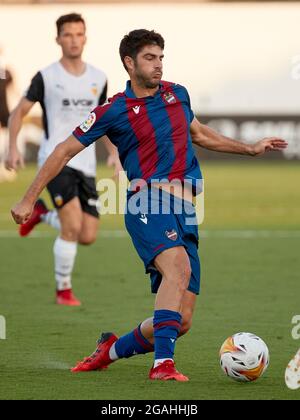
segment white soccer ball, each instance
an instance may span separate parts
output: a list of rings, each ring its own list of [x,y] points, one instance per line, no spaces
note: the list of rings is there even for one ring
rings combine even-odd
[[[220,350],[220,364],[222,369],[226,375],[237,381],[246,382],[255,381],[264,374],[269,364],[269,351],[267,346],[263,340],[254,334],[241,332],[243,333],[238,333],[226,339]]]

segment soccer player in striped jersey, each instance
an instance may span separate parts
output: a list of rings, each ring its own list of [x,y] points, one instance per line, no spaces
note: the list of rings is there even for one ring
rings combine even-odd
[[[57,29],[57,42],[63,52],[60,60],[53,63],[37,73],[33,78],[29,87],[10,117],[9,123],[10,143],[10,150],[7,159],[7,169],[16,169],[23,164],[23,159],[17,148],[17,136],[19,132],[24,118],[36,102],[40,103],[43,113],[44,136],[39,150],[38,163],[40,168],[59,143],[68,136],[73,127],[83,120],[94,107],[102,104],[106,101],[107,87],[107,78],[103,71],[83,61],[82,55],[86,39],[86,30],[85,23],[81,15],[73,13],[59,17],[56,23]],[[96,171],[96,151],[94,145],[71,160],[51,182],[47,185],[55,210],[49,211],[42,200],[37,201],[31,218],[21,226],[19,232],[21,236],[28,236],[38,223],[43,222],[55,228],[60,232],[54,244],[55,275],[56,285],[56,303],[69,306],[77,306],[81,303],[74,295],[72,291],[72,273],[77,251],[78,243],[82,245],[91,245],[96,239],[98,224],[98,196],[95,183]],[[116,148],[106,138],[104,141],[110,155],[109,161],[121,170]]]
[[[132,31],[122,39],[120,46],[120,56],[129,77],[125,91],[116,95],[105,105],[95,108],[88,119],[80,125],[66,141],[58,146],[49,158],[19,204],[11,210],[16,223],[22,223],[30,217],[35,200],[46,185],[72,157],[106,134],[118,149],[121,162],[131,183],[128,195],[125,223],[137,252],[143,261],[151,279],[151,289],[156,295],[153,316],[141,322],[137,328],[119,338],[113,333],[103,333],[98,342],[96,351],[73,368],[73,372],[101,370],[116,360],[154,351],[154,364],[149,373],[149,379],[188,381],[188,377],[179,372],[175,367],[174,356],[176,340],[190,330],[197,296],[200,290],[200,263],[198,253],[198,228],[196,223],[190,225],[187,221],[188,216],[196,216],[192,198],[200,192],[202,175],[191,144],[217,151],[256,156],[271,150],[280,150],[286,147],[286,142],[277,138],[264,139],[250,145],[224,137],[199,122],[193,114],[188,93],[183,86],[173,83],[162,81],[164,40],[161,35],[153,31],[141,29]],[[138,201],[150,203],[151,209],[136,214],[131,208],[132,203]],[[169,211],[165,212],[162,205],[169,200]],[[175,211],[177,206],[182,206],[182,212]]]

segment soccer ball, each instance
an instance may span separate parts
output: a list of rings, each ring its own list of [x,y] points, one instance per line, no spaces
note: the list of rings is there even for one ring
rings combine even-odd
[[[255,335],[250,333],[243,333],[238,333],[228,338],[223,344],[220,350],[220,364],[222,369],[225,373],[227,375],[233,379],[240,382],[248,382],[255,381],[264,374],[269,364],[269,351],[267,346],[263,340]]]

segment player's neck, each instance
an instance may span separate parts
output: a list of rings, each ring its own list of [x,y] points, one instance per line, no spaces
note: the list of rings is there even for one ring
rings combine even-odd
[[[131,88],[137,98],[141,98],[149,96],[154,96],[157,91],[158,91],[159,87],[160,86],[158,86],[154,88],[149,88],[139,85],[136,80],[131,80]]]
[[[72,59],[66,57],[62,57],[60,60],[61,65],[62,65],[67,72],[73,75],[77,76],[81,76],[86,70],[86,63],[82,61],[81,57]]]

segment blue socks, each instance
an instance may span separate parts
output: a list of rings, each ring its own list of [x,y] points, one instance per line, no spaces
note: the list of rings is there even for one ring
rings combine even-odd
[[[180,313],[168,310],[155,310],[153,322],[154,330],[154,335],[155,347],[142,335],[140,325],[133,331],[119,338],[115,343],[114,349],[118,358],[129,358],[137,354],[144,354],[155,351],[155,360],[162,359],[173,359],[174,355],[175,346],[179,331],[180,331],[182,318]]]
[[[154,318],[153,322],[154,328],[155,352],[155,360],[160,359],[173,359],[176,341],[179,331],[180,331],[182,318],[181,314],[177,312],[168,310],[156,310],[154,313]]]
[[[145,354],[154,351],[154,346],[141,334],[140,324],[137,328],[128,334],[121,337],[116,341],[115,345],[115,349],[116,353],[119,358],[129,358],[134,355],[139,354]]]

